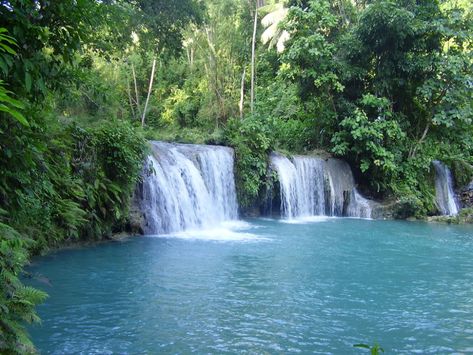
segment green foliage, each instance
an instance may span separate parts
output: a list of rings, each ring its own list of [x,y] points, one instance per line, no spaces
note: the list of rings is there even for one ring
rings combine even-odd
[[[289,84],[280,78],[277,80],[272,80],[264,87],[259,90],[259,100],[256,105],[256,112],[262,116],[266,115],[273,118],[272,127],[276,148],[283,149],[294,152],[303,152],[314,147],[314,141],[313,134],[316,122],[313,117],[304,110],[304,104],[298,94],[297,86],[293,84]]]
[[[386,0],[353,4],[348,1],[287,1],[289,11],[280,28],[290,35],[281,54],[256,43],[256,109],[249,115],[250,58],[255,2],[243,0],[197,0],[39,1],[11,0],[0,5],[0,185],[0,208],[9,214],[0,221],[1,298],[0,303],[0,352],[33,352],[19,321],[35,321],[34,306],[44,296],[22,286],[17,279],[29,251],[38,253],[68,241],[99,238],[124,228],[130,197],[141,170],[145,147],[145,138],[197,143],[226,144],[235,147],[237,186],[241,206],[246,209],[256,205],[267,185],[268,153],[275,148],[289,152],[329,151],[349,161],[366,189],[381,197],[395,197],[398,218],[435,214],[432,159],[445,160],[453,169],[459,186],[468,183],[472,176],[473,151],[472,28],[471,6],[465,2],[426,0],[421,2]],[[148,91],[152,60],[158,61],[144,131],[137,129]],[[257,39],[263,30],[257,23]]]
[[[263,191],[263,186],[268,170],[268,154],[272,150],[274,142],[271,120],[256,116],[249,116],[242,120],[234,119],[230,120],[225,130],[225,141],[235,149],[236,167],[236,183],[239,203],[242,208],[248,208],[254,205],[258,198],[260,192]]]
[[[89,238],[99,238],[110,233],[113,228],[124,224],[133,190],[142,168],[145,150],[145,141],[141,134],[128,123],[121,121],[105,122],[93,130],[86,130],[77,126],[71,127],[71,134],[74,140],[74,149],[72,153],[71,160],[73,175],[82,186],[83,198],[78,200],[86,214],[86,219],[88,223],[83,225],[80,231],[81,236]]]
[[[4,81],[0,79],[0,112],[3,112],[24,126],[29,126],[28,122],[20,111],[20,110],[24,109],[24,105],[18,100],[11,98],[12,92],[7,90],[4,86]],[[0,28],[0,67],[5,75],[8,71],[8,67],[12,64],[12,56],[16,55],[16,51],[12,48],[16,46],[16,43],[12,37],[6,34],[7,30],[4,28]]]
[[[445,223],[452,224],[469,224],[473,223],[473,208],[462,208],[458,214],[459,215],[451,216],[436,216],[428,217],[427,220],[433,222]]]
[[[7,113],[11,117],[24,126],[29,126],[28,122],[21,112],[19,110],[23,109],[24,105],[19,101],[14,99],[10,96],[12,92],[5,89],[3,85],[3,81],[0,80],[0,111]]]
[[[167,123],[171,124],[176,123],[181,127],[192,127],[197,125],[195,121],[199,108],[198,97],[192,97],[183,89],[175,88],[166,100],[164,104],[164,111],[162,115],[162,120]]]
[[[355,160],[360,162],[360,169],[362,173],[368,172],[378,184],[382,185],[382,189],[386,189],[391,181],[396,177],[398,164],[401,159],[401,151],[397,148],[404,144],[405,133],[401,129],[397,120],[393,119],[393,114],[390,108],[390,102],[384,98],[378,98],[369,94],[365,94],[361,100],[360,104],[361,108],[356,107],[351,115],[343,119],[340,123],[340,130],[336,132],[332,139],[333,146],[332,151],[336,154],[342,156],[350,156]]]
[[[292,35],[286,44],[287,48],[283,53],[282,58],[283,64],[280,71],[287,77],[293,80],[299,80],[304,87],[324,91],[327,89],[341,90],[341,87],[337,78],[332,69],[335,46],[330,40],[337,25],[337,18],[330,10],[330,5],[328,1],[309,1],[310,5],[310,12],[296,7],[292,8],[289,13],[285,28]]]
[[[152,49],[166,50],[174,55],[181,50],[182,38],[182,29],[190,23],[200,23],[203,18],[203,9],[202,2],[194,0],[183,0],[176,2],[170,2],[166,0],[137,0],[137,5],[139,10],[140,22],[135,23],[136,30],[142,38],[146,46]]]
[[[97,148],[97,154],[101,159],[102,165],[107,178],[115,180],[124,184],[128,184],[128,187],[133,186],[136,181],[144,159],[143,152],[144,140],[138,132],[126,121],[105,122],[96,132],[94,144]]]
[[[126,84],[124,78],[117,77],[117,72],[124,72],[124,68],[121,68],[120,62],[116,61],[108,62],[102,58],[95,56],[91,53],[87,53],[78,61],[78,66],[69,66],[63,69],[63,73],[64,81],[60,90],[54,91],[54,101],[55,111],[65,117],[72,118],[80,117],[83,119],[89,118],[90,122],[99,119],[106,119],[110,117],[127,117],[131,116],[129,105],[125,88]]]
[[[197,144],[208,144],[221,145],[224,143],[223,130],[219,129],[207,131],[201,128],[194,128],[170,126],[165,129],[146,131],[145,136],[146,139],[153,140],[182,143]]]
[[[367,344],[357,344],[353,345],[354,347],[359,348],[366,349],[370,350],[370,354],[373,355],[378,355],[382,353],[384,353],[384,349],[378,344],[376,343],[372,346],[371,346]]]
[[[280,68],[280,75],[299,84],[301,97],[306,98],[308,93],[315,93],[329,103],[333,102],[333,94],[344,89],[340,82],[337,74],[334,70],[334,53],[336,48],[331,39],[334,35],[338,21],[336,16],[330,11],[330,5],[328,1],[309,1],[310,11],[295,7],[290,10],[285,28],[291,35],[286,44],[286,49],[281,55],[282,64]]]
[[[403,216],[427,214],[433,212],[433,188],[430,176],[430,163],[432,159],[470,161],[472,150],[471,140],[473,107],[471,67],[471,42],[467,38],[472,29],[471,16],[467,16],[462,9],[452,4],[443,10],[435,0],[429,0],[421,5],[399,1],[378,1],[359,7],[357,20],[352,15],[354,9],[347,6],[349,14],[325,2],[306,1],[304,5],[291,8],[284,28],[291,34],[281,55],[278,78],[298,86],[301,103],[299,107],[314,117],[312,125],[300,125],[300,135],[304,136],[307,128],[312,129],[312,138],[304,139],[306,147],[327,149],[349,161],[372,191],[383,196],[394,194],[405,207]],[[299,115],[298,122],[311,122]]]
[[[3,354],[17,354],[34,353],[34,348],[24,327],[24,323],[38,323],[39,319],[35,311],[35,305],[44,301],[46,294],[31,287],[25,286],[19,281],[19,276],[23,267],[27,261],[27,254],[26,249],[33,241],[24,238],[10,226],[0,221],[0,352]],[[6,212],[0,209],[0,213],[4,214]]]
[[[95,38],[95,29],[103,21],[106,5],[90,0],[77,2],[63,1],[48,2],[39,4],[31,1],[16,0],[9,2],[9,6],[5,5],[0,6],[0,15],[2,19],[2,25],[6,27],[18,43],[18,56],[14,62],[4,61],[9,80],[10,88],[16,92],[32,99],[39,100],[47,93],[47,85],[60,84],[61,80],[50,80],[61,77],[61,68],[64,63],[73,63],[75,53],[83,43],[92,43]]]
[[[265,181],[259,153],[264,145],[245,140],[234,133],[241,129],[251,137],[256,133],[249,128],[256,117],[266,117],[260,121],[259,133],[267,130],[271,148],[294,152],[306,152],[316,149],[327,150],[345,159],[351,164],[364,187],[379,197],[394,197],[400,204],[399,217],[435,213],[431,160],[438,159],[449,162],[460,160],[471,162],[473,147],[471,68],[471,17],[468,13],[469,6],[458,7],[451,2],[440,5],[436,0],[428,0],[419,5],[408,1],[382,1],[354,5],[346,1],[331,3],[327,1],[288,1],[289,11],[281,26],[289,35],[282,53],[257,47],[257,80],[255,113],[241,121],[231,120],[225,129],[226,142],[237,149],[237,172],[247,176],[238,178],[243,204],[247,206],[255,201]],[[159,89],[164,101],[160,123],[163,131],[152,136],[175,138],[184,141],[207,141],[196,132],[206,132],[214,120],[214,128],[225,124],[228,117],[237,117],[236,104],[241,83],[238,77],[247,64],[236,58],[234,49],[244,50],[247,62],[252,30],[251,9],[243,17],[237,14],[246,7],[239,3],[222,0],[207,6],[208,17],[201,26],[191,27],[185,34],[185,55],[171,71],[182,74],[168,82],[168,90]],[[243,86],[243,103],[247,98],[247,88]],[[248,84],[248,69],[243,79],[243,85]],[[221,33],[233,33],[222,40]]]
[[[452,166],[452,172],[455,179],[456,184],[455,185],[459,188],[466,186],[472,181],[473,181],[473,166],[469,163],[463,160],[454,160]]]
[[[450,127],[461,124],[470,124],[473,119],[473,97],[471,80],[473,79],[472,70],[473,68],[471,59],[466,56],[453,54],[447,55],[443,54],[433,59],[432,65],[436,68],[436,76],[428,78],[417,91],[419,101],[432,116],[431,119],[434,125],[441,125],[445,127]]]
[[[211,73],[202,65],[198,75],[191,75],[186,62],[169,58],[180,52],[182,35],[188,24],[202,22],[202,3],[192,0],[179,2],[157,1],[56,1],[36,2],[16,0],[0,4],[1,27],[0,32],[0,164],[0,209],[7,211],[8,219],[0,221],[0,353],[34,353],[22,323],[38,321],[33,308],[45,295],[22,285],[17,278],[27,260],[28,252],[40,253],[50,248],[81,239],[98,239],[125,228],[130,198],[141,171],[145,150],[144,134],[133,126],[141,114],[149,80],[150,62],[158,57],[157,83],[151,95],[148,118],[159,127],[165,101],[172,102],[166,108],[173,112],[173,126],[219,126],[236,106],[221,102],[215,110],[216,95],[221,93],[233,99],[238,91],[219,83],[239,80],[222,70],[217,89],[209,96],[207,84],[215,82]],[[192,83],[199,83],[201,89],[195,100],[195,110],[189,105],[188,98],[194,97]],[[186,94],[177,100],[166,100],[172,93],[171,86]],[[217,129],[215,134],[206,134],[206,139],[221,140]],[[207,60],[205,49],[198,53],[201,64]],[[192,79],[186,87],[182,72]],[[170,72],[163,63],[174,63]],[[223,62],[217,67],[234,69]],[[202,31],[199,45],[205,42]],[[242,48],[232,48],[235,54]],[[132,68],[137,71],[134,79]]]

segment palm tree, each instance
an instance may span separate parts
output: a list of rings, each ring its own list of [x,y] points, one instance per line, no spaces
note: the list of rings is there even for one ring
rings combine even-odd
[[[257,29],[258,11],[263,13],[268,12],[263,18],[261,22],[264,27],[266,28],[261,37],[263,43],[265,44],[269,42],[271,48],[275,43],[279,53],[284,50],[284,44],[289,38],[289,34],[286,30],[281,30],[279,26],[281,22],[285,19],[288,13],[288,8],[284,7],[284,1],[265,5],[263,0],[257,0],[254,15],[254,23],[252,43],[251,64],[250,110],[252,114],[254,110],[255,91],[255,79],[256,75],[255,62],[256,33]]]
[[[265,29],[261,37],[263,44],[269,43],[269,48],[276,46],[277,51],[280,52],[284,51],[284,46],[285,42],[289,39],[290,35],[286,30],[281,29],[280,24],[284,21],[287,16],[289,9],[285,7],[284,2],[280,2],[275,4],[266,6],[261,10],[265,11],[269,11],[263,18],[261,21],[262,24]]]

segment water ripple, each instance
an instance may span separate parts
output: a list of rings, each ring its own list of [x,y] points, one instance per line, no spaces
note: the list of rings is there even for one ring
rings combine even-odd
[[[467,353],[472,351],[473,333],[473,228],[398,222],[388,222],[347,219],[329,219],[321,223],[288,224],[273,220],[254,220],[238,226],[225,226],[233,235],[226,239],[221,231],[169,236],[162,238],[139,238],[125,242],[78,250],[69,250],[38,259],[29,271],[39,273],[51,279],[50,298],[39,309],[44,326],[30,328],[33,339],[43,353],[60,354],[93,354],[216,353],[220,354],[291,353],[338,354],[354,353],[353,344],[379,342],[388,353],[414,354]]]

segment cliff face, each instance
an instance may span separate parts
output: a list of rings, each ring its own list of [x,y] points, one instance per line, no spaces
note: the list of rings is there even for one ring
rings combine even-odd
[[[473,166],[466,162],[461,160],[452,162],[452,172],[455,178],[456,192],[461,208],[469,208],[473,207]]]
[[[137,187],[134,193],[131,204],[127,221],[127,232],[136,235],[143,235],[144,233],[145,217],[142,211],[139,203],[139,199],[140,191],[142,191],[142,183],[140,182]]]
[[[461,204],[462,208],[469,208],[473,207],[473,181],[467,185],[462,188],[458,191],[459,200]]]

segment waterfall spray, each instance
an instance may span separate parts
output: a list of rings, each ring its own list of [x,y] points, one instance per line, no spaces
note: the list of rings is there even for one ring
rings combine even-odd
[[[142,211],[146,220],[144,230],[145,234],[155,234],[168,233],[191,229],[210,228],[215,226],[223,221],[237,219],[238,211],[233,170],[234,154],[231,148],[215,146],[177,144],[158,142],[151,142],[152,152],[147,161],[139,198]]]
[[[451,172],[449,168],[445,165],[439,161],[433,161],[432,163],[434,167],[436,175],[435,177],[435,181],[436,199],[437,205],[442,215],[454,215],[458,214],[458,207],[454,197],[453,186],[453,181]]]

